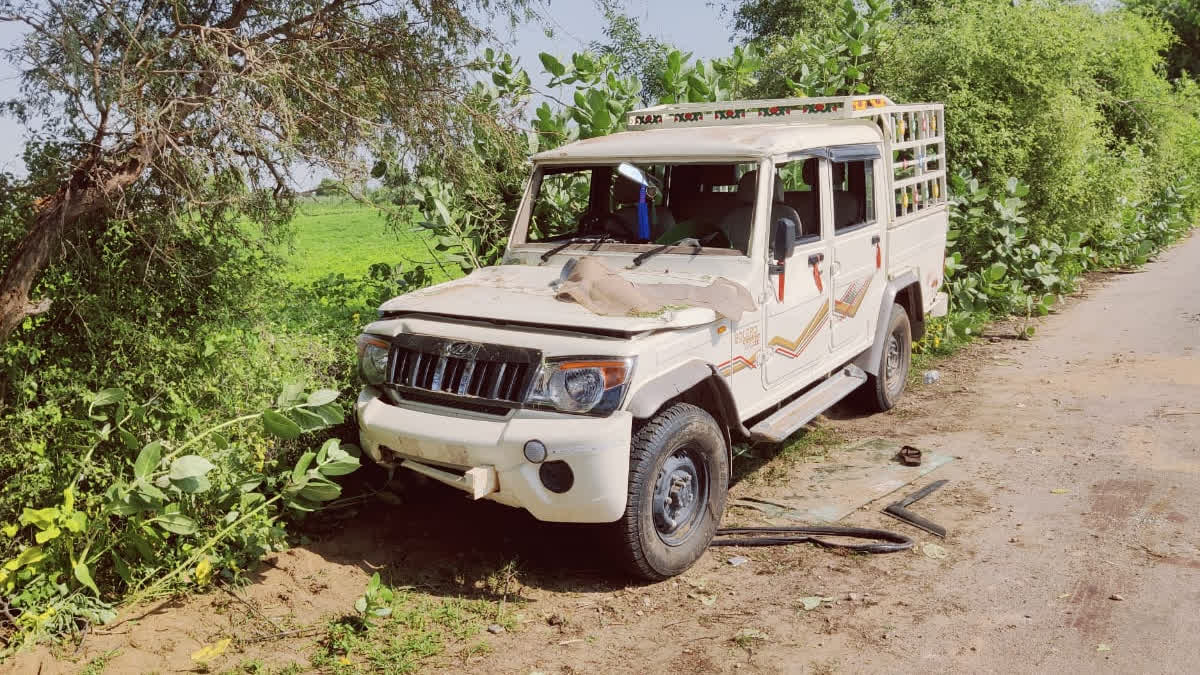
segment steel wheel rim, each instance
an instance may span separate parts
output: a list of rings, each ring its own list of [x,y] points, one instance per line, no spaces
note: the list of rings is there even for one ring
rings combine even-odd
[[[893,332],[889,335],[886,347],[885,367],[884,371],[886,387],[889,394],[895,395],[899,390],[903,382],[904,359],[901,341],[897,333]]]
[[[652,498],[652,514],[655,530],[660,539],[669,546],[681,546],[697,530],[707,506],[708,496],[708,479],[706,466],[696,449],[686,446],[677,450],[666,459],[656,478]]]

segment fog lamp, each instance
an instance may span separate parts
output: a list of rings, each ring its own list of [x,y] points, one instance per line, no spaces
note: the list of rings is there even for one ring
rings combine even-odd
[[[524,456],[529,462],[537,464],[542,462],[547,458],[548,452],[546,447],[540,440],[530,440],[524,444]]]

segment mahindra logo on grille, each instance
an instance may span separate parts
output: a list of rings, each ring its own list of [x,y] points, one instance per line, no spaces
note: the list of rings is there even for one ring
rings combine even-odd
[[[448,344],[445,348],[445,354],[450,357],[467,359],[475,357],[479,350],[480,346],[479,344],[467,342],[457,342]]]

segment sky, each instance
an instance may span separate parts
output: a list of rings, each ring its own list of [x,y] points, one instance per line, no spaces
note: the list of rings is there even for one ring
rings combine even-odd
[[[530,7],[539,17],[513,30],[503,22],[497,22],[493,27],[504,47],[517,57],[533,78],[535,88],[546,89],[538,54],[544,51],[563,59],[573,52],[583,50],[592,40],[603,40],[603,18],[592,0],[530,0]],[[625,0],[626,13],[639,19],[643,30],[703,59],[728,55],[732,48],[727,19],[714,4],[700,0]],[[0,172],[25,173],[20,157],[26,131],[11,118],[0,116]],[[0,60],[0,101],[19,98],[18,73],[6,61]],[[0,45],[10,45],[23,33],[15,24],[0,23]],[[311,175],[296,177],[305,183],[318,179]],[[546,35],[548,29],[554,37]],[[310,186],[298,185],[302,189]]]

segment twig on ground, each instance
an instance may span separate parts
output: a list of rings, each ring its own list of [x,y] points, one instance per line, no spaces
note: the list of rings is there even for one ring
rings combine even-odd
[[[245,644],[264,642],[291,637],[309,637],[320,632],[320,626],[308,626],[308,627],[278,632],[273,634],[246,639],[238,638],[238,642]]]
[[[218,587],[227,594],[242,604],[255,616],[268,624],[278,632],[283,629],[271,619],[260,612],[258,608],[253,605],[248,601],[232,591],[223,584],[219,584]]]

